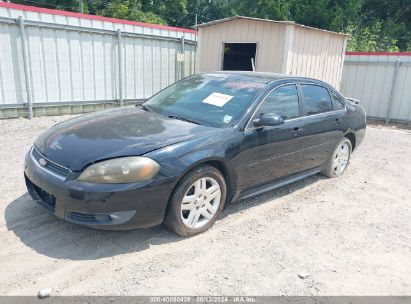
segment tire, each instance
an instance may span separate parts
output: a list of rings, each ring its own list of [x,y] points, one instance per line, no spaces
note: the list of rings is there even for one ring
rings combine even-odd
[[[324,167],[321,173],[326,176],[331,178],[335,178],[341,176],[345,171],[349,164],[350,159],[352,151],[352,146],[350,140],[344,137],[344,138],[340,140],[335,149],[330,159]],[[347,152],[343,152],[345,148]]]
[[[170,199],[163,224],[170,230],[181,236],[193,236],[201,233],[209,229],[219,217],[224,207],[226,196],[226,183],[220,171],[213,167],[208,165],[204,165],[191,171],[184,176],[177,185]]]

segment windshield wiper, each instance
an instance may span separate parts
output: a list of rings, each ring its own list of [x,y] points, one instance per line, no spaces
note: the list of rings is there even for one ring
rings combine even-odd
[[[137,105],[139,106],[144,110],[148,112],[152,112],[152,109],[149,107],[143,104],[139,104],[141,105]]]
[[[193,123],[199,125],[201,125],[201,123],[197,121],[189,119],[190,118],[181,117],[174,115],[168,115],[169,119],[170,118],[181,120],[187,122]]]

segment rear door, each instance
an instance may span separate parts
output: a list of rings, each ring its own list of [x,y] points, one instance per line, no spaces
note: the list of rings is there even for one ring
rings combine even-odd
[[[330,92],[326,86],[312,83],[300,83],[299,88],[300,94],[302,98],[303,110],[305,116],[304,121],[304,136],[308,146],[302,159],[302,169],[306,170],[322,166],[329,160],[337,142],[343,135],[341,128],[343,124],[344,113],[344,109],[336,109],[331,99]]]

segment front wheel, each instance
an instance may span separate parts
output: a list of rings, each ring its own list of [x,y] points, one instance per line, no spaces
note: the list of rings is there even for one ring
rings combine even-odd
[[[165,218],[164,225],[174,232],[182,236],[192,236],[203,232],[210,228],[218,218],[224,206],[226,195],[226,183],[220,171],[211,166],[205,165],[193,170],[183,177],[176,187],[175,191],[171,197]]]
[[[324,175],[332,178],[341,176],[345,171],[349,163],[352,151],[352,146],[350,140],[344,137],[338,144],[333,153],[331,158],[324,168],[321,172]]]

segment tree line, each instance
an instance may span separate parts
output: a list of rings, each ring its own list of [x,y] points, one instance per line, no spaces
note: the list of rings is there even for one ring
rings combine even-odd
[[[14,3],[66,10],[78,12],[81,10],[85,13],[130,20],[184,27],[191,27],[196,23],[202,23],[235,15],[239,15],[276,20],[291,20],[306,25],[323,29],[345,33],[350,35],[347,50],[352,51],[411,51],[411,0],[10,0]]]

